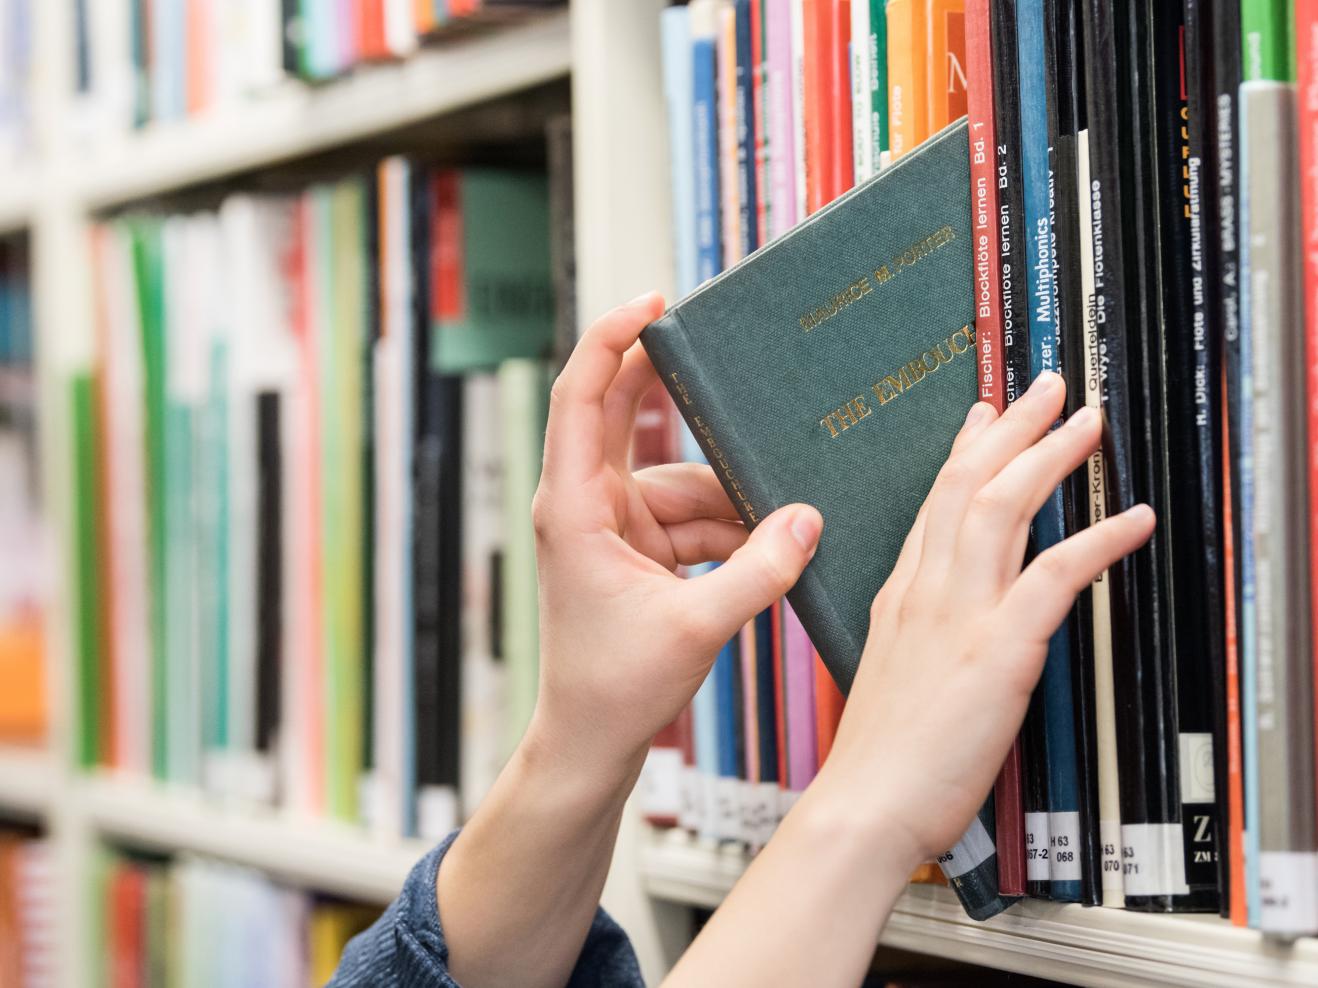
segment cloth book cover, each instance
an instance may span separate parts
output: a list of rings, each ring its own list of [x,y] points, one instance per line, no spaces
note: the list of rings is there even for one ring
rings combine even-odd
[[[815,214],[791,234],[768,245],[689,296],[644,331],[641,338],[671,394],[746,523],[752,527],[778,507],[803,501],[820,507],[826,523],[817,554],[788,598],[841,689],[851,686],[868,629],[870,604],[884,581],[977,393],[973,300],[968,137],[963,121],[948,128],[890,169]],[[955,884],[972,916],[986,917],[1006,906],[997,893],[997,865],[991,836],[954,848]]]

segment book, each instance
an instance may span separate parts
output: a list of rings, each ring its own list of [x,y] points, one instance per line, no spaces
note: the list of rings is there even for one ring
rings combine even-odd
[[[1318,930],[1318,906],[1312,893],[1318,860],[1318,839],[1312,807],[1314,767],[1313,660],[1308,545],[1310,523],[1305,482],[1308,452],[1301,234],[1298,217],[1274,191],[1299,185],[1294,82],[1259,78],[1241,86],[1242,290],[1242,361],[1246,361],[1245,465],[1245,508],[1248,531],[1246,567],[1253,563],[1254,628],[1246,627],[1254,652],[1246,661],[1247,714],[1254,707],[1247,746],[1259,775],[1252,780],[1248,840],[1255,857],[1257,910],[1250,906],[1250,923],[1267,933],[1288,938]]]
[[[914,148],[928,136],[929,78],[928,66],[930,55],[927,12],[924,4],[915,0],[888,0],[885,9],[887,37],[887,55],[889,115],[889,153],[894,161]]]
[[[969,285],[973,267],[967,130],[962,124],[950,127],[921,150],[819,212],[790,236],[774,242],[681,302],[643,332],[641,340],[744,521],[751,526],[786,499],[824,505],[827,532],[806,574],[788,596],[838,687],[849,688],[867,631],[870,600],[892,568],[904,536],[976,393],[972,292],[938,292],[938,284]],[[747,391],[717,386],[751,371],[743,354],[733,357],[708,328],[719,324],[733,298],[745,323],[761,327],[757,352],[778,355],[754,372],[776,381],[775,365],[811,368],[822,384],[819,408],[798,399],[803,385]],[[1007,903],[997,893],[997,864],[991,837],[981,842],[973,836],[946,862],[970,913],[982,917],[999,912]],[[845,462],[857,477],[899,460],[911,483],[885,493],[884,530],[873,531],[873,513],[854,501],[832,510],[827,474]],[[831,298],[794,303],[809,307],[797,317],[783,314],[782,292],[748,292],[752,284],[808,285],[839,282]],[[867,271],[831,272],[828,252],[811,247],[841,236],[864,250]],[[773,429],[748,442],[742,438],[745,422],[779,422],[804,440],[782,445]],[[918,417],[924,435],[942,436],[914,458],[899,436]],[[914,303],[922,307],[921,336],[911,340],[898,313]],[[866,525],[865,551],[858,554],[853,523]],[[866,418],[889,415],[889,429],[874,430]],[[892,211],[891,203],[920,201],[921,209]],[[862,330],[866,361],[854,359]],[[938,315],[931,312],[930,299],[940,299]],[[839,405],[834,395],[856,394]],[[876,322],[890,331],[873,333]]]

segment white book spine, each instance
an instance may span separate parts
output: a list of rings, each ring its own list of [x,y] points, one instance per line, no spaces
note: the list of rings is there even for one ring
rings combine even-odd
[[[853,124],[853,167],[856,185],[865,181],[874,175],[873,144],[871,138],[870,102],[871,54],[869,42],[870,32],[870,6],[867,0],[856,0],[851,5],[851,81]]]

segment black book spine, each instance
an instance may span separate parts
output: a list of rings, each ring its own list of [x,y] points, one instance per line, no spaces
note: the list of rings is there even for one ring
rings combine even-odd
[[[1008,405],[1019,396],[1029,383],[1028,293],[1026,282],[1026,259],[1020,142],[1019,90],[1016,50],[1015,0],[991,0],[991,40],[993,56],[994,122],[997,143],[996,162],[999,200],[1000,300],[1005,391]]]
[[[281,19],[282,65],[285,72],[292,76],[299,76],[301,67],[300,49],[304,36],[304,23],[300,12],[301,0],[281,0]]]
[[[778,778],[779,744],[775,697],[773,616],[770,609],[762,612],[755,618],[756,634],[756,657],[757,725],[759,748],[760,782],[776,782]]]
[[[283,521],[282,514],[283,480],[283,455],[280,395],[276,392],[262,392],[257,397],[257,454],[258,476],[257,501],[257,674],[256,749],[263,754],[273,754],[278,744],[283,632]]]
[[[1200,5],[1207,20],[1210,82],[1207,88],[1211,112],[1205,138],[1212,158],[1204,185],[1211,198],[1204,214],[1207,219],[1205,243],[1210,287],[1212,340],[1218,362],[1218,407],[1213,410],[1218,419],[1219,482],[1222,490],[1220,535],[1235,547],[1230,567],[1223,565],[1223,608],[1230,604],[1237,623],[1242,613],[1242,511],[1235,505],[1242,489],[1239,452],[1241,448],[1240,279],[1238,244],[1238,95],[1241,82],[1240,7],[1236,3],[1218,2]],[[1221,896],[1220,913],[1227,918],[1230,912],[1231,869],[1228,764],[1228,746],[1231,733],[1227,717],[1228,704],[1239,704],[1240,696],[1228,697],[1224,676],[1215,714],[1222,721],[1222,742],[1214,748],[1216,791],[1223,836],[1218,840]]]
[[[996,167],[999,199],[998,238],[1000,257],[1000,288],[999,297],[1005,393],[1007,404],[1014,402],[1028,386],[1030,378],[1030,352],[1022,169],[1020,149],[1020,113],[1015,0],[990,0],[990,31],[993,62],[993,101],[996,148]],[[1036,897],[1049,896],[1049,853],[1046,822],[1049,807],[1047,750],[1042,692],[1036,691],[1032,696],[1021,734],[1022,774],[1022,800],[1026,830],[1027,894]]]
[[[1133,417],[1131,464],[1135,500],[1151,504],[1159,520],[1150,541],[1133,555],[1141,613],[1133,669],[1142,751],[1130,775],[1143,790],[1144,823],[1123,813],[1124,842],[1138,871],[1128,874],[1127,908],[1155,911],[1170,911],[1174,894],[1184,886],[1178,751],[1169,551],[1169,469],[1166,447],[1166,398],[1162,364],[1165,335],[1159,250],[1161,193],[1172,194],[1158,176],[1156,146],[1156,87],[1153,51],[1154,10],[1150,0],[1142,0],[1121,10],[1118,20],[1118,80],[1122,87],[1120,107],[1125,116],[1121,179],[1126,190],[1121,217],[1127,249],[1128,338],[1131,344],[1128,389]]]
[[[1054,280],[1061,327],[1059,365],[1067,383],[1067,416],[1085,406],[1084,345],[1085,315],[1080,283],[1079,222],[1076,209],[1078,191],[1076,166],[1077,134],[1082,117],[1083,89],[1076,58],[1081,43],[1075,0],[1056,0],[1045,7],[1045,75],[1048,93],[1056,95],[1048,101],[1050,163],[1053,185],[1050,201],[1054,242]],[[1101,849],[1098,807],[1093,636],[1093,618],[1089,588],[1079,594],[1068,626],[1074,704],[1080,845],[1074,849],[1080,861],[1082,903],[1096,905],[1101,902]],[[1068,536],[1088,526],[1088,481],[1086,469],[1075,471],[1063,484],[1063,525]]]
[[[1123,511],[1137,503],[1132,464],[1133,413],[1127,380],[1131,359],[1127,344],[1131,313],[1127,274],[1127,252],[1123,234],[1122,146],[1125,115],[1119,111],[1122,86],[1117,62],[1119,45],[1115,8],[1104,0],[1080,0],[1083,32],[1090,179],[1089,190],[1094,288],[1088,303],[1089,317],[1102,359],[1098,365],[1098,386],[1104,418],[1103,451],[1108,515]],[[1128,824],[1142,825],[1148,820],[1147,797],[1137,765],[1143,763],[1144,747],[1137,658],[1139,646],[1140,598],[1136,567],[1129,556],[1109,570],[1118,759],[1121,764],[1120,781],[1123,880],[1137,878],[1138,861],[1126,838]]]
[[[1159,43],[1160,141],[1163,171],[1172,194],[1161,197],[1168,222],[1163,239],[1164,304],[1168,329],[1163,361],[1168,394],[1168,452],[1172,474],[1171,534],[1178,732],[1186,882],[1190,892],[1173,900],[1176,910],[1218,910],[1224,825],[1216,800],[1215,753],[1224,743],[1224,720],[1216,715],[1225,679],[1224,626],[1220,516],[1221,472],[1218,456],[1219,361],[1209,323],[1211,310],[1205,246],[1206,124],[1204,27],[1200,0],[1187,0],[1182,7],[1159,7],[1155,36]],[[1164,34],[1179,21],[1180,34]],[[1177,117],[1169,120],[1168,109],[1178,107]]]
[[[437,422],[443,445],[439,469],[440,517],[440,630],[441,660],[439,681],[443,719],[429,728],[439,735],[441,780],[444,785],[457,789],[460,783],[461,688],[461,625],[462,443],[462,378],[445,374],[436,381]]]

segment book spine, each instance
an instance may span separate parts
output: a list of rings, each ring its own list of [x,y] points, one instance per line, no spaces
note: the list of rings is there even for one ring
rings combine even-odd
[[[720,180],[717,30],[717,7],[709,0],[698,0],[689,6],[692,47],[695,184],[697,263],[697,282],[702,283],[714,277],[723,267],[723,245]]]
[[[754,245],[757,249],[770,239],[773,190],[769,174],[770,144],[769,122],[770,106],[766,13],[766,0],[751,0],[750,19],[753,114],[751,118],[754,130],[754,168],[756,220],[756,234]]]
[[[694,140],[694,50],[688,6],[666,7],[661,16],[661,28],[664,82],[669,133],[670,163],[673,198],[675,281],[678,294],[685,297],[699,284],[699,251],[697,238],[696,163]]]
[[[794,58],[792,44],[792,0],[764,0],[767,61],[768,125],[768,180],[770,206],[768,240],[776,239],[795,226],[799,219],[796,187],[797,153],[797,137],[794,112]]]
[[[833,144],[829,130],[832,118],[827,98],[827,61],[831,54],[828,38],[828,5],[832,0],[802,0],[803,115],[805,152],[806,214],[814,213],[827,203],[828,186],[832,172],[828,157]]]
[[[871,89],[873,73],[871,65],[871,5],[869,0],[853,0],[851,7],[850,40],[850,73],[851,89],[853,173],[856,185],[866,181],[876,172],[875,148],[871,136]]]
[[[1244,822],[1240,705],[1240,624],[1242,615],[1240,431],[1238,206],[1239,202],[1238,146],[1238,95],[1241,75],[1240,4],[1212,4],[1204,9],[1209,21],[1211,59],[1212,163],[1209,173],[1212,187],[1211,231],[1209,238],[1214,345],[1219,350],[1219,457],[1221,464],[1223,572],[1224,584],[1225,740],[1222,755],[1224,784],[1218,800],[1226,799],[1227,837],[1224,848],[1229,889],[1223,888],[1222,910],[1239,926],[1248,922],[1245,893]]]
[[[756,111],[754,79],[757,71],[752,42],[751,0],[735,0],[735,83],[734,92],[739,222],[739,257],[747,256],[759,247],[759,199],[757,184],[757,150]]]
[[[889,0],[886,7],[888,91],[889,99],[889,148],[891,159],[896,160],[919,144],[927,135],[928,105],[926,68],[929,56],[924,5],[913,0]]]
[[[742,191],[740,159],[739,125],[742,109],[739,99],[737,45],[737,12],[730,2],[716,7],[717,123],[717,137],[721,224],[722,228],[722,268],[730,267],[745,256],[742,223]]]
[[[928,55],[925,67],[926,75],[927,122],[923,140],[967,113],[967,77],[965,62],[964,0],[927,0],[926,23]]]
[[[1309,494],[1308,512],[1310,544],[1308,567],[1311,597],[1309,603],[1310,615],[1318,612],[1318,540],[1313,529],[1318,522],[1318,7],[1313,0],[1295,0],[1296,98],[1298,112],[1297,135],[1301,200],[1301,244],[1303,265],[1302,314],[1304,321],[1306,384],[1308,407],[1306,419],[1308,456],[1306,472]],[[1314,628],[1310,625],[1312,666],[1309,675],[1318,680],[1318,650],[1313,647]],[[1318,689],[1315,689],[1311,724],[1318,724]],[[1296,605],[1303,610],[1304,600],[1299,600]]]
[[[1308,545],[1311,525],[1305,484],[1309,460],[1300,219],[1276,190],[1299,186],[1294,83],[1259,80],[1242,86],[1243,162],[1242,228],[1247,237],[1243,340],[1249,353],[1250,442],[1254,477],[1254,498],[1247,500],[1255,574],[1254,689],[1257,765],[1258,927],[1266,933],[1286,938],[1318,931],[1318,834],[1315,830],[1313,672],[1313,648]]]
[[[870,10],[869,19],[869,33],[867,37],[869,78],[868,83],[870,124],[869,137],[872,147],[870,157],[874,172],[881,170],[889,161],[889,118],[888,45],[886,7],[885,0],[868,0]],[[853,2],[866,2],[866,0],[853,0]]]
[[[1005,404],[1009,405],[1025,390],[1029,377],[1029,359],[1026,304],[1024,213],[1020,153],[1019,101],[1016,50],[1015,0],[990,0],[990,34],[992,57],[994,130],[998,204],[997,229],[999,286],[998,290],[1002,383]]]
[[[1217,458],[1218,359],[1209,330],[1211,276],[1206,265],[1211,255],[1205,249],[1207,103],[1204,74],[1203,25],[1199,0],[1176,7],[1157,8],[1159,152],[1164,180],[1171,195],[1162,196],[1164,322],[1167,327],[1163,363],[1167,391],[1169,468],[1175,476],[1194,479],[1193,483],[1178,483],[1171,488],[1171,539],[1179,754],[1185,870],[1191,894],[1174,902],[1177,909],[1219,909],[1226,841],[1218,798],[1219,755],[1223,753],[1225,712],[1220,511],[1221,465]]]
[[[811,158],[811,152],[808,138],[807,115],[808,98],[805,15],[805,0],[790,0],[790,25],[792,113],[795,153],[794,161],[797,223],[803,221],[810,211],[809,173]]]
[[[825,202],[830,202],[851,188],[855,183],[852,131],[852,107],[850,71],[851,0],[829,0],[827,11],[828,21],[827,42],[829,46],[827,64],[826,109],[830,117],[828,132],[832,144],[827,153],[828,179]]]

